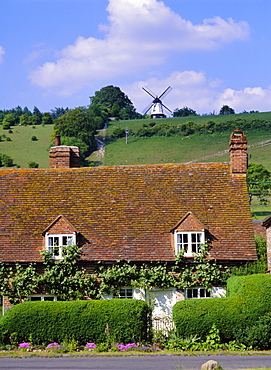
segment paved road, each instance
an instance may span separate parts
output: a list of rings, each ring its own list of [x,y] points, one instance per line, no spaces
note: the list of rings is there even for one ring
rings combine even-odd
[[[211,359],[218,361],[225,370],[237,369],[258,368],[271,367],[271,352],[270,356],[266,355],[252,356],[228,356],[224,355],[212,356],[165,356],[119,357],[77,357],[41,358],[0,358],[0,369],[3,370],[65,370],[71,369],[76,370],[162,370],[178,370],[195,369],[199,370],[201,365],[205,362]]]

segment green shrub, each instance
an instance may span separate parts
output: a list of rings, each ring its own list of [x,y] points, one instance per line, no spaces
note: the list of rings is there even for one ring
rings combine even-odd
[[[108,300],[75,301],[53,302],[27,302],[14,306],[8,310],[1,320],[0,325],[0,329],[5,335],[4,342],[8,344],[12,333],[16,332],[18,342],[23,342],[32,338],[33,343],[38,344],[54,342],[62,342],[65,340],[76,340],[83,344],[89,342],[101,343],[108,342],[109,338],[112,342],[116,341],[120,343],[138,342],[148,340],[149,330],[149,308],[147,303],[139,300],[120,299],[112,299]]]
[[[256,321],[254,325],[250,326],[240,330],[237,330],[235,335],[238,342],[242,343],[248,347],[250,346],[254,349],[261,350],[269,349],[271,344],[271,313],[267,313],[266,315],[262,316]]]
[[[1,154],[0,152],[0,162],[1,162],[3,166],[8,167],[12,167],[14,165],[13,160],[11,157],[5,154]]]
[[[111,136],[113,138],[118,138],[125,137],[126,133],[126,130],[125,129],[121,127],[117,127],[113,132]]]
[[[31,162],[28,162],[28,167],[31,168],[38,168],[39,166],[39,164],[33,161],[29,161]]]
[[[231,277],[227,283],[227,298],[219,298],[196,300],[187,300],[176,303],[173,308],[173,319],[175,323],[177,332],[180,337],[186,337],[190,335],[196,335],[205,339],[213,324],[219,330],[222,341],[228,341],[236,338],[236,334],[239,330],[243,330],[247,327],[252,327],[260,316],[264,315],[270,311],[271,303],[271,297],[269,293],[271,289],[271,275],[261,274],[249,275],[251,276]]]

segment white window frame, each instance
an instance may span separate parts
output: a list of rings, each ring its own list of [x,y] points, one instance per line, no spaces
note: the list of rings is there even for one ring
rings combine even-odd
[[[181,231],[181,232],[176,230],[174,235],[175,247],[175,251],[177,256],[183,249],[184,251],[184,256],[188,257],[192,257],[196,254],[199,253],[199,246],[205,243],[205,235],[204,230],[200,231]]]
[[[194,288],[189,288],[185,290],[185,298],[188,299],[204,299],[211,298],[211,292],[209,291],[205,288],[201,287],[192,287]]]
[[[113,296],[113,298],[126,299],[134,299],[134,292],[132,287],[122,287],[121,289],[120,287],[118,294],[114,293]]]
[[[51,295],[31,295],[30,300],[31,301],[57,301],[57,296]],[[40,298],[38,299],[32,300],[32,298]],[[54,298],[52,299],[46,299],[48,298]]]
[[[76,234],[75,232],[71,234],[54,234],[46,233],[46,250],[51,254],[51,258],[54,259],[63,259],[63,250],[65,246],[71,245],[75,245],[76,243]]]

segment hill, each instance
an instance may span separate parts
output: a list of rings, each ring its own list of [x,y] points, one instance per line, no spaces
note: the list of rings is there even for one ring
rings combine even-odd
[[[3,130],[2,126],[0,126],[0,153],[10,156],[14,161],[15,165],[24,168],[28,168],[28,162],[33,161],[39,164],[39,168],[49,168],[49,150],[53,129],[53,125],[38,125],[36,126],[15,126],[10,130]],[[34,135],[38,140],[31,140]]]
[[[155,121],[169,126],[173,124],[179,126],[189,121],[199,125],[203,125],[211,121],[217,124],[231,121],[235,123],[230,128],[219,132],[212,130],[190,135],[157,136],[147,137],[142,137],[134,136],[129,134],[127,145],[125,137],[112,140],[106,140],[106,144],[105,157],[101,164],[108,165],[143,164],[181,162],[208,162],[229,161],[228,147],[229,135],[235,127],[244,130],[248,140],[248,146],[249,160],[253,163],[261,163],[271,171],[271,160],[270,156],[271,140],[271,130],[265,128],[261,129],[243,128],[245,120],[248,127],[251,122],[267,122],[271,129],[271,112],[264,113],[246,113],[233,115],[217,116],[195,116],[176,118],[167,118],[160,120],[150,120],[114,121],[109,123],[106,135],[108,137],[118,128],[126,128],[130,131],[137,132],[143,125],[147,126]]]

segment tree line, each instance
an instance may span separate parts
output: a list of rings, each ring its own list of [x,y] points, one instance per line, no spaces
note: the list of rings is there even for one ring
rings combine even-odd
[[[194,110],[186,106],[185,107],[178,109],[180,108],[176,108],[173,113],[173,117],[182,117],[195,116],[199,116],[199,114]],[[224,115],[235,114],[235,112],[233,108],[232,108],[228,105],[223,105],[220,109],[218,114],[220,115]],[[258,111],[252,110],[248,112],[246,111],[241,112],[243,113],[258,113]],[[214,110],[213,112],[206,114],[202,114],[205,115],[215,115],[215,114]]]
[[[0,123],[5,130],[11,130],[12,126],[45,125],[52,124],[54,127],[53,135],[57,134],[61,136],[61,143],[64,145],[74,145],[79,147],[82,161],[96,149],[95,135],[99,129],[103,128],[106,122],[110,117],[114,117],[118,119],[134,119],[143,117],[136,110],[128,96],[118,87],[110,85],[103,88],[90,97],[90,105],[73,109],[56,107],[49,112],[42,113],[36,106],[31,112],[27,107],[23,108],[19,106],[8,110],[0,110]]]

